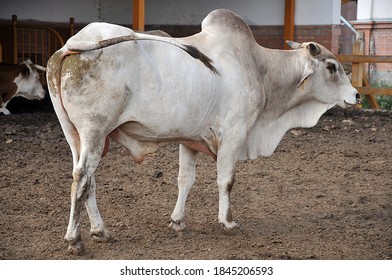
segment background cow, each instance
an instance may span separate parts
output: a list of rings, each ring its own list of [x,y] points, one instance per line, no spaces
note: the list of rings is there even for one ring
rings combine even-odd
[[[271,155],[286,132],[293,127],[310,127],[315,125],[323,113],[335,105],[345,108],[354,106],[360,102],[358,92],[350,83],[341,66],[332,53],[319,44],[288,42],[296,50],[286,51],[263,48],[256,43],[251,31],[244,21],[231,11],[221,9],[211,12],[203,21],[201,33],[185,38],[166,38],[137,33],[120,26],[102,23],[90,24],[69,40],[66,45],[52,56],[48,63],[47,79],[52,102],[73,155],[73,182],[71,190],[71,207],[69,223],[65,238],[69,243],[69,253],[83,253],[81,233],[81,209],[86,206],[91,224],[91,235],[98,241],[110,241],[110,235],[96,206],[95,189],[95,172],[102,157],[107,151],[110,137],[128,149],[136,162],[141,162],[146,154],[154,152],[161,143],[180,143],[178,187],[179,193],[176,205],[171,217],[171,227],[178,232],[185,228],[184,217],[187,196],[195,180],[196,155],[199,151],[211,155],[217,162],[217,182],[219,190],[219,221],[228,230],[237,226],[232,217],[230,201],[236,166],[239,160]]]
[[[4,63],[0,63],[0,104],[1,106],[0,111],[6,115],[10,114],[10,111],[6,109],[7,103],[13,98],[19,96],[29,99],[43,99],[45,96],[45,92],[39,80],[39,75],[36,69],[44,71],[46,70],[44,67],[34,64],[29,60],[27,60],[18,65]]]

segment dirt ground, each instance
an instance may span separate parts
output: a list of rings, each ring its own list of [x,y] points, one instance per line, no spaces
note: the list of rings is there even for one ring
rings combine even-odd
[[[112,243],[98,244],[90,240],[88,219],[84,213],[82,234],[85,242],[86,254],[80,257],[67,255],[66,250],[67,245],[63,239],[68,221],[72,167],[70,151],[54,112],[46,109],[13,114],[9,116],[0,115],[0,259],[392,259],[392,113],[333,109],[325,114],[316,127],[309,129],[297,129],[287,133],[272,157],[240,162],[232,195],[233,214],[242,229],[227,235],[217,221],[218,205],[215,164],[210,157],[200,154],[197,166],[197,179],[187,203],[185,232],[179,237],[167,227],[177,196],[178,147],[174,144],[163,148],[140,164],[135,164],[125,149],[113,142],[109,153],[102,161],[97,172],[97,193],[98,205],[108,227],[116,241]]]

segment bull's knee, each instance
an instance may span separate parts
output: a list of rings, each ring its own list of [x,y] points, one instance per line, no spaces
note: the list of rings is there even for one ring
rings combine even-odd
[[[73,183],[71,187],[71,195],[75,195],[76,197],[74,198],[79,199],[86,199],[88,190],[88,187],[90,183],[91,178],[88,178],[84,171],[79,169],[77,169],[73,171]]]
[[[80,168],[75,168],[72,173],[73,178],[73,182],[79,182],[84,178],[85,174],[84,169]]]

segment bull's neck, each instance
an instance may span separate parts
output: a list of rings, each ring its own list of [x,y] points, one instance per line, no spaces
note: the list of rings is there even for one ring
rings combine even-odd
[[[305,70],[305,57],[301,50],[289,51],[267,49],[262,48],[259,55],[260,60],[258,65],[262,65],[261,71],[264,71],[261,77],[263,84],[265,100],[264,106],[261,110],[261,114],[262,118],[276,124],[282,128],[281,132],[283,133],[289,129],[296,127],[311,127],[315,125],[323,113],[329,108],[328,104],[322,103],[313,98],[308,83],[301,87],[297,87]]]
[[[260,69],[259,70],[266,96],[265,109],[272,109],[276,111],[277,108],[281,108],[284,111],[289,109],[302,101],[299,94],[297,86],[304,71],[304,62],[299,52],[301,51],[288,50],[288,51],[264,48],[265,47],[260,47],[258,56]]]

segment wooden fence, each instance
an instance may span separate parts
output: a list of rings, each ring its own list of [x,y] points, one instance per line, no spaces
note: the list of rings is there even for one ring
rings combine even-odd
[[[392,56],[382,56],[364,55],[364,47],[363,34],[357,33],[356,39],[353,43],[353,55],[336,55],[337,59],[341,62],[352,62],[352,83],[354,87],[356,87],[360,94],[364,95],[370,106],[374,109],[378,109],[380,108],[374,95],[392,95],[392,88],[386,88],[381,87],[379,88],[371,87],[368,76],[367,71],[364,67],[364,63],[392,63]]]
[[[47,62],[52,54],[64,45],[64,40],[60,34],[53,28],[31,23],[17,23],[17,15],[12,15],[12,20],[13,53],[13,63],[17,64],[27,59],[31,60],[36,64],[46,67]],[[46,85],[45,73],[40,72],[40,79],[42,84]]]

